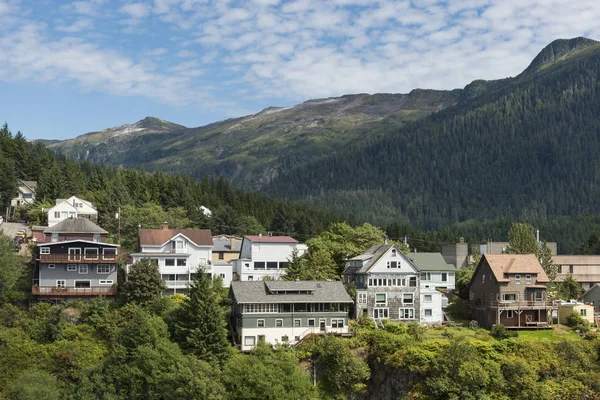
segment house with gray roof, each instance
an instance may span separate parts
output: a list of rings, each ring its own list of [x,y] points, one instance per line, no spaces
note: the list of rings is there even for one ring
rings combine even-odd
[[[356,314],[357,318],[363,313],[376,320],[388,319],[393,321],[414,322],[429,324],[438,324],[443,321],[442,302],[443,295],[433,287],[424,287],[421,283],[421,269],[394,244],[385,244],[372,246],[363,253],[347,261],[343,275],[345,283],[354,283],[356,288]]]
[[[596,283],[589,289],[581,295],[581,298],[585,303],[594,305],[594,311],[600,311],[600,284]]]
[[[419,270],[421,273],[421,277],[420,284],[422,288],[429,289],[438,289],[451,290],[455,289],[455,277],[456,269],[453,264],[448,264],[441,253],[426,252],[424,253],[409,253],[407,256]]]
[[[329,333],[341,335],[348,335],[348,312],[353,301],[347,293],[342,283],[338,281],[270,281],[235,281],[231,283],[230,296],[232,300],[232,325],[235,336],[235,342],[241,351],[250,351],[261,339],[270,344],[283,343],[293,345],[299,342],[307,335]]]

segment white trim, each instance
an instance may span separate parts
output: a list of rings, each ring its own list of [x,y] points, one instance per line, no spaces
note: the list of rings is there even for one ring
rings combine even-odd
[[[78,274],[88,274],[89,272],[89,265],[87,264],[78,264]],[[85,267],[85,272],[82,272],[82,267]]]
[[[44,247],[40,247],[40,254],[50,254],[50,248]],[[44,251],[47,250],[47,252]]]
[[[308,318],[308,319],[307,323],[309,327],[315,327],[316,325],[315,326],[316,322],[316,319],[314,318]],[[310,321],[314,322],[313,323],[313,325],[310,324]]]
[[[107,248],[103,248],[102,251],[102,260],[107,260],[106,256],[105,258]],[[112,259],[117,256],[117,250],[115,247],[115,253],[109,255],[112,256],[107,259]],[[112,250],[112,248],[111,248],[107,250]],[[113,256],[115,257],[112,257]]]
[[[77,272],[78,270],[77,264],[67,264],[66,270],[69,272]]]
[[[293,325],[291,326],[296,327],[301,327],[302,325],[302,320],[300,319],[294,319],[293,321]],[[298,325],[296,325],[296,322],[298,322]]]
[[[257,319],[257,328],[262,328],[266,327],[265,320],[266,319]],[[262,326],[261,327],[260,322],[262,322]]]
[[[275,327],[283,327],[283,319],[276,319],[275,322]],[[282,325],[278,325],[279,322]]]
[[[375,293],[375,307],[384,306],[384,307],[387,306],[387,293]],[[385,302],[381,303],[382,302],[377,302],[377,296],[379,295],[384,295],[385,297]]]
[[[81,261],[83,256],[81,248],[68,248],[68,260],[71,261]],[[75,250],[75,252],[71,254],[71,250]],[[72,258],[73,256],[73,260]]]
[[[92,287],[91,284],[91,280],[89,279],[75,279],[74,282],[74,287],[78,287],[76,285],[77,282],[89,282],[90,286],[89,284],[90,289]]]
[[[399,308],[399,319],[404,320],[411,320],[415,319],[415,308],[413,307],[403,307]],[[412,311],[412,317],[405,317],[403,311],[408,311],[410,315],[411,313]]]
[[[99,249],[96,247],[92,248],[88,248],[90,247],[82,249],[84,250],[83,252],[84,260],[98,260],[99,258]],[[95,250],[95,254],[93,253],[89,255],[91,256],[95,256],[95,258],[88,258],[87,255],[87,250]]]
[[[58,279],[60,280],[56,280],[56,287],[59,288],[64,288],[62,287],[66,288],[66,279]],[[63,282],[63,285],[61,286],[60,287],[59,282]]]
[[[96,270],[97,274],[110,274],[112,270],[112,268],[110,264],[99,264],[96,266]],[[100,267],[108,267],[108,271],[106,272],[104,272],[100,271]]]
[[[55,269],[55,264],[49,264],[47,265],[48,269]]]
[[[99,285],[111,285],[115,282],[112,280],[99,280]]]

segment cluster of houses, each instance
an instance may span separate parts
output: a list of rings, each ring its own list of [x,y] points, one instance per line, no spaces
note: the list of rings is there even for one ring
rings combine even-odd
[[[133,263],[146,258],[155,262],[167,287],[165,294],[187,293],[191,282],[197,274],[203,272],[212,277],[220,277],[225,287],[229,287],[232,301],[231,323],[236,343],[241,350],[249,350],[260,341],[296,344],[308,335],[322,333],[349,335],[349,319],[367,316],[376,321],[384,320],[430,324],[441,324],[448,320],[445,309],[454,289],[457,266],[462,266],[460,243],[443,253],[403,253],[398,246],[386,242],[369,248],[363,253],[348,260],[341,281],[313,281],[283,280],[292,256],[305,254],[307,247],[290,236],[248,235],[241,238],[225,235],[213,236],[209,229],[171,229],[166,221],[160,229],[139,229],[137,251],[128,255],[126,274]],[[560,265],[559,276],[582,274],[580,282],[587,286],[585,301],[591,305],[574,301],[558,303],[551,300],[546,288],[549,280],[535,256],[506,254],[486,248],[470,282],[469,299],[474,319],[484,328],[500,323],[510,328],[540,328],[576,310],[593,322],[594,305],[600,306],[600,268],[595,268],[586,256],[554,256]],[[115,299],[118,289],[118,261],[125,258],[116,244],[108,243],[108,232],[95,224],[98,214],[94,204],[74,196],[68,199],[60,199],[48,212],[48,226],[31,229],[39,251],[32,294],[38,300],[55,302],[99,296]],[[356,289],[355,299],[351,298],[345,288],[351,285]]]

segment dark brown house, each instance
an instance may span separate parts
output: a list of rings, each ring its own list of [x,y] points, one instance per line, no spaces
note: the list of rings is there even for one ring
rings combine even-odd
[[[489,328],[495,324],[502,324],[508,328],[533,328],[548,326],[551,319],[551,311],[557,309],[547,299],[546,284],[550,281],[535,255],[507,254],[485,254],[475,270],[469,287],[471,308],[473,317],[482,327]]]

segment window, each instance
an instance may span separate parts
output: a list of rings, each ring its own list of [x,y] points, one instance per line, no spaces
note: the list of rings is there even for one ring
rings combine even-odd
[[[52,233],[51,237],[51,241],[53,242],[57,242],[58,240],[58,233]]]
[[[529,275],[526,275],[526,284],[528,284],[528,285],[532,283],[532,280],[531,275],[527,274]]]
[[[248,281],[253,281],[253,276],[248,276]]]
[[[417,277],[410,277],[409,280],[409,287],[416,287],[417,285]]]
[[[299,319],[294,319],[294,327],[300,327],[301,325],[301,320]]]
[[[331,322],[331,327],[334,328],[343,328],[344,326],[344,320],[342,319],[332,319]]]
[[[109,274],[111,270],[110,265],[103,264],[99,264],[97,267],[97,273],[100,274]]]
[[[508,310],[507,313],[507,318],[509,319],[513,319],[514,317],[514,311],[512,310]]]
[[[424,301],[425,303],[429,303],[432,302],[432,295],[424,295]]]
[[[75,264],[68,264],[67,267],[67,271],[71,271],[72,272],[77,271],[77,265]]]
[[[86,264],[79,264],[79,269],[78,273],[81,274],[87,274],[88,272],[88,265]]]
[[[569,265],[569,273],[571,273],[571,275],[574,271],[573,265]]]
[[[99,253],[98,248],[84,248],[84,259],[89,260],[97,260],[99,257]]]
[[[368,286],[373,286],[373,281],[374,280],[370,279],[368,281]]]
[[[55,264],[48,264],[48,269],[55,269]]]
[[[55,211],[54,214],[54,218],[60,219],[60,211]]]
[[[175,264],[175,259],[171,259],[167,258],[169,259],[165,259],[165,266],[174,266]]]
[[[289,264],[289,262],[279,262],[279,268],[282,269],[287,269]]]
[[[219,252],[218,255],[218,259],[220,260],[224,260],[224,252]]]
[[[367,302],[367,293],[358,293],[358,303],[361,304],[366,304]]]
[[[447,278],[448,274],[446,273],[442,273],[441,276],[441,281],[443,282],[447,282],[448,279]]]
[[[502,300],[505,301],[517,301],[518,299],[518,294],[514,293],[506,293],[502,294]]]
[[[247,346],[255,346],[255,340],[256,340],[255,336],[245,336],[244,339],[244,345]]]
[[[255,262],[254,265],[254,269],[257,270],[265,270],[265,262]]]
[[[308,326],[310,327],[314,327],[315,325],[315,319],[308,319]]]
[[[433,316],[432,315],[432,309],[425,309],[424,312],[424,316],[429,317]]]
[[[74,282],[74,286],[77,288],[90,288],[91,286],[91,284],[89,280],[75,280]]]
[[[399,319],[414,319],[414,308],[400,308],[399,311]]]
[[[94,242],[100,242],[100,234],[94,234],[93,239]]]
[[[186,243],[182,240],[176,240],[172,242],[172,250],[176,252],[179,252],[185,250],[186,246]]]
[[[385,293],[377,293],[375,296],[375,304],[378,305],[386,305],[387,303],[387,297]]]
[[[66,280],[57,280],[56,283],[56,287],[59,288],[65,288],[66,286]]]
[[[424,280],[431,280],[431,273],[427,273],[429,272],[426,273],[422,273],[421,275],[421,279]]]
[[[397,266],[398,262],[396,261],[388,261],[387,264],[387,268],[397,268]]]
[[[403,296],[403,304],[413,304],[414,302],[414,297],[412,293],[404,293]]]
[[[265,326],[265,321],[264,319],[261,319],[257,320],[257,327],[262,328],[266,327]]]
[[[520,285],[521,283],[521,275],[517,275],[519,274],[515,275],[515,283],[516,285]]]
[[[103,251],[103,259],[114,259],[116,256],[117,252],[115,248],[104,248]]]
[[[285,343],[287,343],[289,341],[289,337],[286,335],[285,335],[281,337],[281,341]]]
[[[483,274],[482,277],[482,284],[485,284],[485,274]]]
[[[579,311],[581,315],[581,316],[586,317],[587,315],[587,310],[585,309],[580,309]]]
[[[373,318],[376,319],[385,319],[389,318],[389,312],[387,308],[374,308],[373,311]]]
[[[281,319],[277,319],[275,322],[275,326],[278,327],[282,327],[283,325],[283,320]]]
[[[391,254],[392,257],[396,257],[397,253],[396,249],[392,249]]]
[[[247,313],[278,313],[279,311],[279,304],[266,303],[264,304],[245,304],[244,307],[244,312]]]
[[[113,280],[99,280],[99,284],[102,285],[111,285],[113,284]]]
[[[40,247],[40,254],[50,254],[50,248],[48,247]]]
[[[187,259],[183,258],[178,258],[177,261],[177,266],[186,266],[187,264]]]
[[[278,266],[278,263],[276,262],[267,262],[267,269],[270,270],[276,270]]]
[[[225,279],[226,278],[226,274],[225,273],[221,273],[219,274],[220,278]]]

